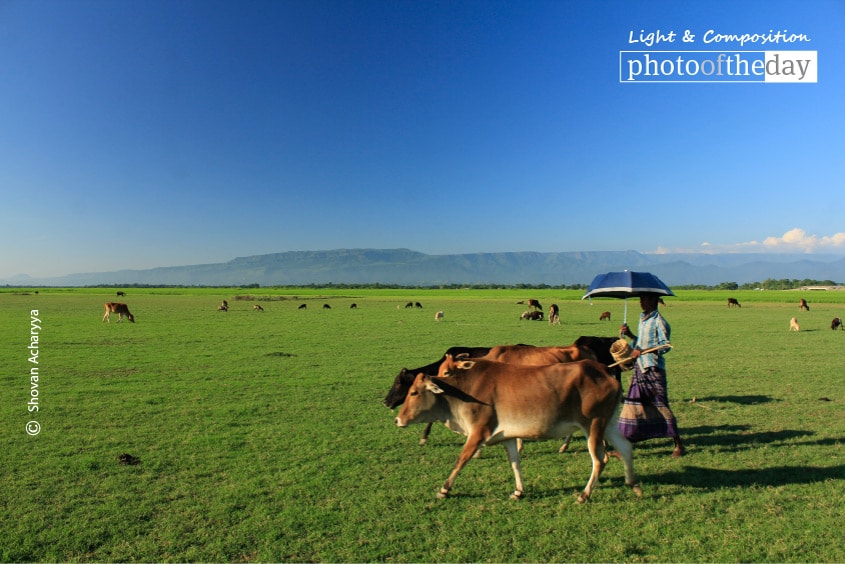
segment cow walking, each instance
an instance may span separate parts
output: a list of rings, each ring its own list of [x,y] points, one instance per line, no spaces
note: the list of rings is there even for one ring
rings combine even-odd
[[[445,372],[446,359],[450,357],[463,359],[490,360],[519,365],[543,365],[588,359],[596,360],[598,357],[589,346],[577,344],[555,347],[536,347],[532,345],[519,344],[515,345],[501,345],[493,347],[466,347],[458,346],[449,348],[439,360],[422,367],[411,369],[403,368],[394,380],[394,383],[383,401],[384,405],[393,410],[403,403],[416,376],[420,373],[435,376],[443,376]],[[419,445],[426,445],[433,423],[429,423],[424,429]],[[561,450],[565,450],[568,440]]]
[[[118,313],[118,322],[121,322],[124,314],[131,323],[135,323],[134,317],[129,310],[127,304],[124,303],[108,302],[105,305],[105,312],[102,321],[110,323],[110,313]]]
[[[583,492],[578,497],[579,504],[589,499],[604,466],[602,437],[615,447],[624,463],[626,483],[641,497],[642,493],[634,472],[631,445],[617,429],[618,407],[622,397],[621,385],[598,362],[587,360],[574,363],[523,367],[489,361],[459,360],[446,356],[448,378],[433,377],[422,374],[417,376],[395,421],[397,427],[405,427],[409,424],[442,420],[451,429],[468,437],[451,473],[437,494],[439,498],[447,498],[459,472],[481,445],[504,444],[515,479],[515,489],[510,498],[517,499],[523,497],[525,488],[521,474],[517,438],[543,439],[565,437],[578,427],[585,433],[592,462],[592,472]]]

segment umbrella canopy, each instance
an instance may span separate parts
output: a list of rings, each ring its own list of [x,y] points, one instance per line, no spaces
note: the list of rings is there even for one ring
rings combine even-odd
[[[656,276],[650,273],[642,272],[624,271],[620,272],[612,272],[596,276],[581,299],[599,297],[627,298],[649,293],[667,296],[674,296],[673,292]]]
[[[674,296],[673,292],[656,276],[650,273],[626,271],[612,272],[596,276],[588,288],[582,299],[598,297],[626,298],[623,318],[627,324],[627,298],[638,296],[642,294],[654,294],[666,296]]]

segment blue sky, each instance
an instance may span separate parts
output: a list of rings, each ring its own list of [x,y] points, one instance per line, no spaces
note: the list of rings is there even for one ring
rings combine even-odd
[[[382,0],[229,1],[0,0],[0,278],[26,273],[35,276],[226,261],[239,256],[296,250],[403,247],[434,254],[513,251],[791,251],[845,254],[845,33],[845,3],[839,1],[681,2],[587,1],[461,2]],[[620,83],[620,50],[817,51],[818,83]],[[703,43],[707,30],[726,35],[784,33],[805,35],[809,41],[773,44]],[[648,47],[628,40],[658,30],[677,33],[676,41]],[[686,29],[696,37],[687,44],[679,40]]]

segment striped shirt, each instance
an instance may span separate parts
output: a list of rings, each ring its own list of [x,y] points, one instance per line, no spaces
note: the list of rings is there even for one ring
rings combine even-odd
[[[647,314],[643,312],[640,316],[637,338],[634,347],[636,349],[643,350],[664,344],[670,342],[670,326],[655,308],[654,311]],[[656,367],[665,373],[665,363],[663,355],[672,349],[665,349],[665,350],[644,354],[638,357],[637,363],[641,370],[645,370],[651,367]]]

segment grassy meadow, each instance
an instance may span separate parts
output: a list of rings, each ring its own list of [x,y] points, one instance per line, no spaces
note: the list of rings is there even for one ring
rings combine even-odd
[[[580,436],[563,455],[554,441],[527,443],[522,459],[527,497],[512,502],[513,478],[502,447],[491,447],[464,468],[449,499],[434,499],[463,445],[463,438],[435,425],[428,446],[418,446],[422,426],[398,429],[382,400],[399,370],[435,361],[449,346],[511,344],[566,345],[582,335],[614,336],[623,317],[623,301],[605,299],[582,303],[579,292],[559,290],[334,290],[253,289],[130,289],[124,299],[138,322],[101,323],[104,302],[118,300],[106,289],[0,290],[0,417],[3,485],[0,489],[0,561],[373,561],[844,562],[841,534],[845,491],[845,386],[842,373],[845,331],[830,331],[831,318],[845,315],[845,292],[680,292],[660,309],[671,324],[674,349],[667,357],[670,399],[688,450],[687,456],[673,460],[671,439],[636,444],[634,463],[645,493],[640,500],[625,486],[620,462],[611,459],[589,504],[574,504],[590,473],[590,460]],[[518,319],[527,297],[561,305],[561,326]],[[38,388],[31,380],[32,331],[38,334]],[[628,322],[635,326],[640,306],[628,299]],[[798,298],[807,297],[812,311],[798,313]],[[797,316],[802,331],[788,331],[790,317]],[[727,308],[728,296],[739,298],[743,308]],[[41,425],[37,436],[26,433],[31,420]],[[230,312],[215,311],[221,299],[229,300]],[[134,456],[138,464],[121,464],[123,453]],[[36,389],[38,412],[27,411]],[[598,321],[604,310],[612,312],[613,322]],[[420,301],[424,308],[404,309],[407,301]],[[445,320],[434,322],[436,310],[444,310]]]

